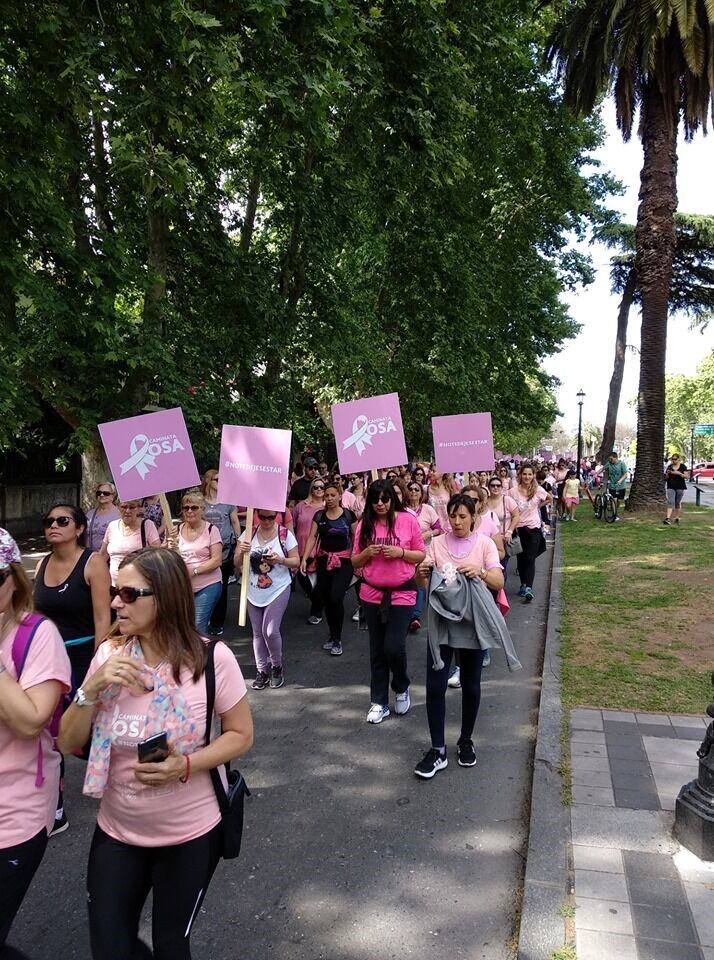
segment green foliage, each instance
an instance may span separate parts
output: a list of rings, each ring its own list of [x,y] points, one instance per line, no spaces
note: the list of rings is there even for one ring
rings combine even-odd
[[[694,376],[674,375],[666,377],[666,439],[671,452],[677,452],[683,455],[690,455],[691,435],[691,423],[714,423],[714,350],[700,363]],[[695,458],[697,462],[714,459],[714,436],[696,436],[695,441]]]
[[[92,443],[96,422],[137,413],[146,403],[183,406],[199,455],[215,456],[221,422],[292,426],[299,443],[328,437],[328,404],[363,394],[399,390],[412,446],[429,446],[429,414],[491,409],[502,442],[527,428],[543,433],[557,411],[541,361],[577,330],[558,298],[563,289],[592,279],[588,263],[564,250],[567,236],[609,219],[603,204],[612,183],[601,172],[586,177],[581,168],[601,137],[597,123],[572,120],[536,59],[545,34],[525,0],[496,0],[454,8],[438,0],[403,0],[367,7],[348,0],[292,5],[276,0],[239,4],[183,0],[63,6],[41,1],[9,9],[0,30],[0,304],[4,334],[0,343],[4,445],[37,411],[35,397],[42,397],[74,427],[76,447]]]

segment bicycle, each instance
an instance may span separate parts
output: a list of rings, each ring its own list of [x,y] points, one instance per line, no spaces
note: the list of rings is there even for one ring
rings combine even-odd
[[[613,496],[607,488],[605,491],[596,495],[593,501],[593,506],[596,519],[603,519],[608,523],[614,523],[617,518],[619,501]]]

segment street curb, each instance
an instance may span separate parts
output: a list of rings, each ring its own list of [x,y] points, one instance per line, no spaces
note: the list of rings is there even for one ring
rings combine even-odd
[[[570,808],[561,802],[562,778],[560,772],[562,719],[560,642],[562,555],[560,536],[556,536],[553,554],[537,737],[535,748],[529,834],[517,960],[550,960],[551,954],[566,942],[566,920],[563,909],[572,890],[569,865],[570,821]]]

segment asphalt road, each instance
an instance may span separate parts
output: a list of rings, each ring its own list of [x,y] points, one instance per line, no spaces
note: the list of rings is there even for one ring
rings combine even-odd
[[[369,705],[367,639],[350,620],[344,635],[345,654],[338,660],[321,651],[326,628],[306,626],[307,603],[299,592],[293,597],[285,622],[285,688],[250,692],[256,731],[255,746],[241,767],[252,790],[241,859],[220,863],[192,936],[193,956],[205,960],[339,960],[438,958],[453,960],[505,960],[512,957],[519,890],[523,874],[550,556],[540,558],[535,602],[527,606],[513,596],[509,623],[524,670],[510,675],[500,652],[487,672],[476,734],[477,768],[458,767],[455,754],[460,704],[458,689],[447,694],[449,766],[431,781],[417,781],[412,768],[429,744],[425,708],[425,630],[408,641],[413,705],[409,714],[372,726],[364,722]],[[86,863],[96,804],[80,796],[84,765],[70,757],[67,780],[68,831],[50,841],[48,851],[13,928],[10,941],[34,960],[89,960],[84,888]],[[255,674],[247,631],[233,629],[226,634],[249,681]],[[150,944],[149,904],[140,930]],[[514,591],[515,560],[509,592]],[[235,622],[234,601],[228,615]]]

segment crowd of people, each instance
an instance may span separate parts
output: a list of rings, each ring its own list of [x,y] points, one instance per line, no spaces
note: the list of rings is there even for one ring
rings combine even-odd
[[[500,647],[511,670],[520,667],[505,619],[509,606],[504,587],[513,556],[523,604],[533,601],[536,559],[546,548],[545,534],[554,499],[532,464],[497,464],[494,470],[455,476],[438,473],[432,463],[380,470],[380,477],[340,473],[308,456],[295,467],[283,512],[258,509],[248,531],[245,507],[217,502],[217,470],[206,471],[201,488],[183,492],[179,524],[164,516],[159,499],[122,501],[109,481],[96,486],[96,505],[87,513],[72,504],[55,504],[43,519],[48,551],[29,580],[17,545],[8,531],[0,531],[0,950],[15,957],[5,940],[50,837],[69,828],[63,788],[65,755],[74,754],[86,760],[83,792],[100,800],[87,868],[90,941],[94,960],[141,956],[137,935],[139,916],[149,891],[153,891],[153,955],[157,958],[190,958],[190,931],[221,853],[221,808],[212,773],[247,752],[252,744],[252,721],[244,676],[231,650],[222,642],[229,585],[248,557],[247,605],[256,669],[252,690],[279,690],[285,683],[282,622],[294,590],[303,590],[309,602],[308,623],[326,630],[318,644],[335,659],[343,653],[346,596],[354,585],[358,597],[356,616],[368,634],[370,686],[366,721],[375,725],[410,710],[413,668],[407,662],[407,635],[427,628],[426,689],[429,747],[413,769],[418,778],[429,780],[448,765],[445,722],[448,687],[461,688],[461,727],[455,755],[461,767],[475,766],[474,729],[479,708],[482,672]]]

